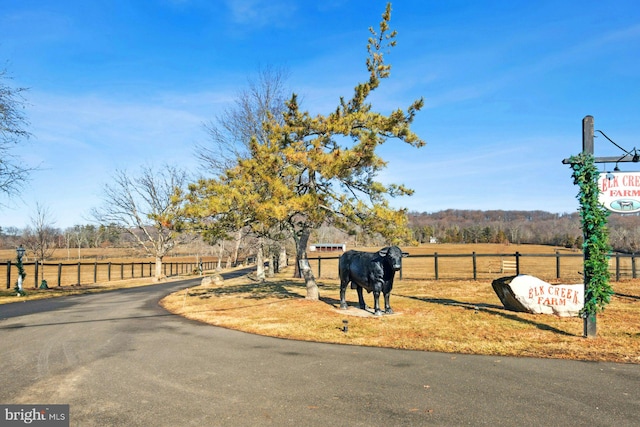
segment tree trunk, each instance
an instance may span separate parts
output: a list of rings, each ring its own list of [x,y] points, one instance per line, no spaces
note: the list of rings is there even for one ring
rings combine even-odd
[[[275,276],[275,267],[274,256],[270,254],[269,253],[268,260],[268,264],[267,277],[269,277],[271,278]]]
[[[278,270],[280,270],[285,267],[287,266],[287,254],[285,246],[283,245],[280,250],[278,262]]]
[[[233,262],[232,266],[237,266],[238,260],[238,255],[240,246],[242,239],[242,229],[241,229],[237,231],[235,242],[233,257]]]
[[[220,271],[222,268],[222,258],[224,251],[224,242],[220,242],[219,245],[220,245],[220,249],[218,253],[218,257],[216,270]]]
[[[295,239],[296,243],[296,249],[297,267],[305,281],[306,289],[306,299],[314,301],[319,300],[319,293],[317,284],[308,260],[306,250],[311,231],[310,229],[303,229],[298,238]]]
[[[258,242],[257,257],[256,264],[257,262],[256,275],[257,279],[260,280],[265,280],[264,262],[263,245],[263,238],[259,238]]]
[[[161,256],[156,256],[155,259],[155,279],[160,281],[163,277],[162,271],[163,257]]]

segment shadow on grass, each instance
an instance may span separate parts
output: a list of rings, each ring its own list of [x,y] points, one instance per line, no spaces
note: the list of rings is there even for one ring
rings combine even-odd
[[[235,298],[258,301],[263,299],[274,298],[281,300],[292,299],[304,299],[306,294],[306,286],[304,282],[284,279],[285,280],[273,280],[261,282],[255,281],[236,285],[224,286],[217,288],[197,288],[188,291],[187,295],[192,298],[208,299],[210,298],[230,296]],[[269,301],[262,303],[230,308],[221,308],[201,310],[201,312],[210,311],[228,311],[261,306],[278,304],[279,301]],[[324,303],[337,309],[340,305],[340,300],[335,298],[325,297],[321,295],[319,299]],[[323,291],[334,291],[339,292],[339,287],[331,284],[327,285],[318,282],[318,287]]]
[[[300,288],[303,292],[305,288],[304,284],[287,280],[279,280],[277,281],[251,282],[237,285],[214,288],[195,289],[188,292],[188,297],[197,297],[203,299],[222,296],[234,296],[245,299],[256,300],[271,298],[285,299],[290,298],[301,298],[301,293],[292,291],[286,288]]]
[[[320,296],[319,300],[331,306],[334,308],[339,308],[340,306],[340,300],[335,298],[326,297]]]
[[[435,298],[427,298],[403,295],[396,295],[403,297],[429,303],[460,307],[469,310],[480,311],[514,321],[530,325],[542,330],[556,333],[560,335],[569,336],[580,336],[556,328],[546,324],[522,318],[513,312],[507,311],[504,307],[492,304],[463,302],[451,299]]]
[[[622,298],[626,298],[631,299],[640,300],[640,296],[631,295],[627,294],[617,293],[617,292],[613,295]]]
[[[275,281],[255,282],[217,288],[198,289],[188,292],[189,296],[204,299],[220,296],[233,296],[250,300],[258,300],[270,298],[285,299],[304,298],[307,289],[303,282],[288,280],[273,280]],[[431,298],[410,296],[399,294],[395,295],[427,303],[459,307],[469,310],[480,311],[514,321],[531,325],[541,330],[548,331],[567,336],[579,336],[543,323],[522,318],[515,312],[508,312],[504,307],[494,304],[465,302],[444,298]],[[320,301],[335,308],[340,306],[340,300],[334,297],[320,296]],[[319,283],[319,287],[329,291],[339,290],[339,286],[331,285],[323,285]],[[278,302],[268,301],[264,305],[274,304]]]

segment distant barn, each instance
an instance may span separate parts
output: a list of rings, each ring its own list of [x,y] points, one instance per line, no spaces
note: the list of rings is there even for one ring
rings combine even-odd
[[[310,252],[331,252],[342,251],[342,252],[346,251],[346,244],[326,243],[318,243],[314,244],[311,244],[309,248]]]

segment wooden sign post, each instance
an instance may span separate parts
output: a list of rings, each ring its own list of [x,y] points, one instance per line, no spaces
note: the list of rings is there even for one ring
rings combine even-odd
[[[593,116],[588,115],[583,118],[582,125],[582,153],[587,154],[594,155],[594,120]],[[583,313],[583,337],[596,337],[596,333],[597,329],[596,324],[596,313]],[[586,300],[588,286],[586,274],[584,276],[584,290],[585,302]],[[588,257],[588,253],[585,253],[585,258]],[[586,242],[586,235],[584,240]]]
[[[594,117],[589,115],[583,118],[582,127],[582,154],[563,160],[563,164],[570,164],[574,172],[574,182],[581,187],[579,197],[585,245],[583,249],[584,255],[584,307],[582,311],[584,322],[584,337],[596,337],[596,312],[604,309],[605,305],[609,303],[613,290],[609,284],[608,258],[611,251],[606,228],[607,218],[607,211],[613,211],[613,202],[607,208],[600,198],[603,184],[594,163],[613,163],[617,164],[621,162],[640,162],[640,155],[635,147],[628,152],[609,138],[601,131],[595,131],[600,133],[610,142],[625,153],[620,157],[594,157]],[[621,208],[640,202],[633,200],[622,199],[613,201]]]

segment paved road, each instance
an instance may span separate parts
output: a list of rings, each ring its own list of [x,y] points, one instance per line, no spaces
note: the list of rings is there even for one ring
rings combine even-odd
[[[554,426],[640,426],[640,366],[632,365],[445,354],[299,342],[262,337],[200,324],[166,313],[156,302],[165,294],[198,283],[191,281],[28,303],[0,305],[0,403],[70,403],[72,426],[333,426],[414,426],[431,425]]]

